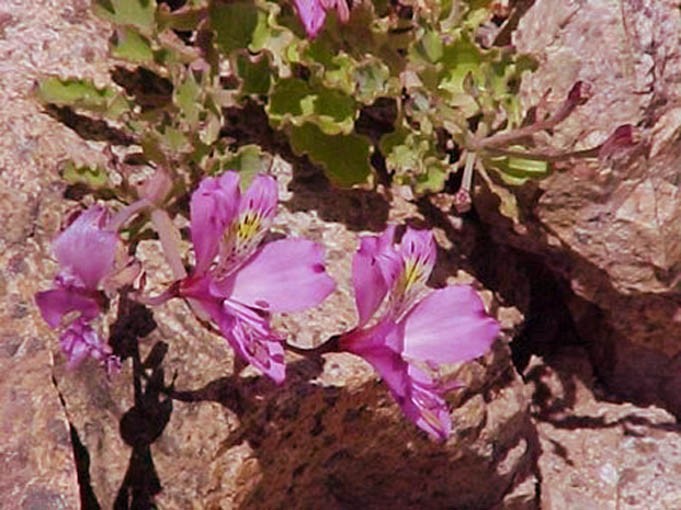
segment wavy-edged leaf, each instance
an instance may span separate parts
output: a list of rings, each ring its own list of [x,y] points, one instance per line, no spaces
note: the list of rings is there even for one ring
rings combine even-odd
[[[39,100],[44,103],[75,108],[103,114],[110,118],[117,118],[122,114],[130,110],[131,106],[123,94],[110,87],[98,87],[90,80],[53,77],[47,77],[39,82],[35,91]]]
[[[92,8],[96,15],[113,23],[119,25],[131,25],[149,31],[155,26],[155,16],[157,5],[155,0],[93,0]]]
[[[211,25],[216,34],[216,41],[221,51],[228,55],[235,50],[248,47],[253,38],[256,27],[258,23],[258,12],[256,7],[252,2],[242,1],[235,1],[228,3],[211,2],[209,13]]]
[[[371,152],[371,143],[365,138],[356,134],[330,136],[321,131],[317,126],[308,123],[298,127],[292,127],[290,134],[291,145],[295,153],[299,155],[305,154],[315,163],[323,167],[327,176],[334,184],[345,187],[365,183],[371,174],[370,156]]]

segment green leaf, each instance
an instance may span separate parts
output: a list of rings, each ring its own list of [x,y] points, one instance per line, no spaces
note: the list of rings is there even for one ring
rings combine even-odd
[[[389,84],[390,72],[387,66],[377,59],[369,59],[362,63],[354,70],[353,77],[355,84],[355,98],[359,101],[365,104],[371,104],[379,97],[389,94]]]
[[[111,88],[106,87],[98,88],[90,80],[49,77],[39,81],[35,94],[42,103],[84,109],[90,111],[104,114],[112,118],[116,118],[130,109],[130,105],[123,95]]]
[[[157,6],[155,0],[93,0],[93,10],[95,14],[117,25],[131,25],[148,31],[152,29],[155,23],[155,15]]]
[[[540,179],[547,176],[550,170],[550,166],[548,162],[544,160],[525,158],[517,156],[503,156],[486,159],[486,166],[494,169],[498,171],[500,176],[505,183],[512,185],[521,185],[531,179]]]
[[[94,167],[86,166],[78,166],[72,161],[67,161],[61,171],[62,178],[70,185],[80,184],[84,185],[91,189],[95,190],[100,189],[106,186],[108,182],[107,170],[99,166]]]
[[[248,47],[253,38],[254,32],[258,22],[258,12],[255,6],[252,2],[238,1],[224,4],[212,1],[209,13],[211,24],[216,34],[217,44],[224,54],[229,54],[235,50]]]
[[[260,58],[255,58],[243,53],[238,53],[236,60],[237,75],[242,79],[241,93],[247,95],[265,95],[269,92],[271,85],[271,77],[270,62],[266,55],[261,55]]]
[[[154,57],[150,42],[135,29],[128,27],[122,27],[116,31],[115,41],[112,44],[112,56],[137,63],[143,63],[152,62]]]
[[[184,81],[177,86],[173,93],[173,100],[180,110],[190,126],[194,126],[199,122],[200,104],[200,89],[196,81],[192,72],[188,71]]]
[[[298,127],[292,127],[290,137],[291,145],[295,153],[299,155],[306,154],[313,162],[322,166],[330,180],[337,185],[347,187],[357,184],[365,183],[371,174],[371,168],[369,160],[371,149],[371,145],[367,139],[356,134],[330,136],[321,131],[317,126],[308,123]]]
[[[441,35],[432,30],[427,30],[419,40],[419,48],[428,60],[432,63],[436,63],[443,57],[444,51]]]
[[[249,184],[257,173],[266,172],[271,164],[271,155],[266,153],[257,145],[250,144],[240,147],[236,153],[227,155],[220,163],[220,171],[234,170],[240,173],[240,183],[243,189],[247,188]]]
[[[443,70],[440,76],[439,88],[447,91],[453,94],[461,94],[465,93],[464,82],[469,73],[474,77],[480,76],[480,65],[482,61],[482,57],[480,49],[467,37],[462,37],[453,43],[445,47],[442,55]]]
[[[425,172],[415,177],[414,190],[417,194],[421,194],[431,192],[438,192],[443,190],[449,171],[449,166],[442,161],[432,157],[425,160]]]
[[[277,81],[266,109],[271,120],[277,125],[283,122],[289,122],[294,125],[301,126],[306,123],[314,123],[325,133],[331,135],[343,133],[350,133],[353,129],[357,109],[354,99],[340,91],[326,88],[322,86],[313,87],[305,81],[294,78],[290,78]]]

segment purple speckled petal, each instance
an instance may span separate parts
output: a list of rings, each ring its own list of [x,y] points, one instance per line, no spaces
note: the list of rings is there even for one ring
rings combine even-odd
[[[239,212],[241,214],[251,211],[255,213],[262,219],[270,220],[275,216],[278,199],[278,190],[276,180],[270,175],[260,173],[255,176],[248,188],[241,198]]]
[[[487,315],[480,298],[472,287],[463,285],[449,287],[433,291],[417,304],[412,309],[404,320],[404,346],[403,354],[407,357],[427,361],[446,363],[466,361],[477,357],[485,353],[498,335],[499,327],[497,321]]]
[[[200,273],[207,270],[218,253],[218,248],[226,227],[234,218],[238,210],[240,198],[239,183],[239,175],[233,171],[227,171],[218,178],[207,177],[203,179],[198,188],[192,195],[190,206],[191,228],[191,236],[196,256],[196,265],[195,272]]]
[[[223,280],[214,282],[210,289],[214,294],[225,297],[248,306],[262,309],[271,312],[297,312],[317,305],[322,301],[335,289],[335,282],[324,270],[324,251],[321,245],[305,239],[282,239],[265,245],[234,274]]]
[[[449,437],[451,430],[451,417],[446,403],[440,394],[439,389],[430,377],[413,365],[409,365],[407,373],[409,384],[409,397],[401,406],[406,416],[420,428],[425,431],[435,440],[444,441]]]
[[[285,378],[285,371],[284,352],[281,338],[271,330],[267,316],[240,304],[225,300],[219,308],[211,307],[209,311],[221,332],[231,346],[240,356],[278,384],[282,383]]]
[[[72,276],[78,279],[83,286],[89,289],[96,289],[101,280],[111,271],[114,261],[117,239],[117,233],[104,230],[105,225],[108,218],[108,212],[104,207],[94,206],[85,211],[54,240],[52,248],[61,268]]]
[[[60,346],[62,351],[67,358],[68,362],[67,366],[71,369],[75,369],[88,357],[93,358],[105,367],[109,373],[115,372],[120,366],[120,361],[117,357],[113,356],[110,346],[103,342],[98,334],[86,320],[81,318],[72,322],[66,330],[61,334],[60,341]]]
[[[425,284],[434,266],[436,257],[436,247],[431,230],[418,230],[408,227],[400,242],[399,248],[399,252],[403,260],[415,261],[422,269],[423,283]]]

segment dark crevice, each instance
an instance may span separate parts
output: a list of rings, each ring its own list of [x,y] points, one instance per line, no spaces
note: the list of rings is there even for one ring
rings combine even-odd
[[[77,113],[70,107],[62,107],[52,104],[45,105],[45,113],[76,132],[82,139],[96,141],[109,142],[115,145],[128,146],[135,143],[134,138],[128,134],[110,125],[104,120],[93,118]]]
[[[82,510],[100,510],[101,508],[94,492],[92,485],[89,471],[90,465],[90,457],[87,449],[80,439],[78,432],[74,425],[69,421],[69,427],[71,443],[73,450],[73,456],[75,464],[79,489],[80,501]],[[54,375],[52,375],[52,381],[65,414],[67,414],[66,403],[64,398],[59,389],[57,381]]]
[[[89,453],[81,441],[77,431],[73,424],[69,423],[70,432],[77,472],[79,486],[81,506],[82,510],[100,510],[101,508],[98,502],[92,487],[89,470],[90,466],[90,458]]]

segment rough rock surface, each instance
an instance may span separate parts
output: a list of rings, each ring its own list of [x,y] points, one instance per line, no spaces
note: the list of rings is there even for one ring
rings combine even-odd
[[[406,420],[367,364],[347,354],[326,355],[323,360],[306,360],[290,355],[289,384],[278,388],[251,370],[233,378],[234,358],[222,339],[206,331],[179,301],[154,311],[154,315],[124,300],[112,308],[112,343],[126,357],[122,373],[111,381],[92,363],[75,372],[66,371],[53,333],[44,325],[32,303],[33,292],[47,286],[55,268],[47,251],[66,209],[56,170],[62,158],[106,163],[101,144],[87,142],[40,111],[29,95],[38,73],[58,73],[107,80],[106,40],[110,30],[90,16],[86,1],[9,1],[0,5],[0,213],[4,228],[0,235],[0,312],[2,316],[0,355],[0,423],[2,428],[0,496],[21,509],[119,508],[145,508],[154,500],[160,508],[389,508],[535,509],[539,467],[542,508],[679,508],[678,427],[664,410],[614,402],[595,387],[589,367],[579,351],[531,359],[524,384],[510,362],[509,339],[576,337],[575,324],[589,344],[599,372],[640,398],[639,382],[652,398],[661,395],[667,404],[679,399],[674,376],[675,332],[676,219],[672,173],[677,115],[658,102],[663,92],[673,99],[675,91],[651,89],[672,80],[647,81],[647,54],[662,75],[674,72],[675,39],[664,34],[677,19],[665,2],[625,2],[623,18],[612,5],[598,2],[537,2],[521,25],[519,47],[545,54],[540,72],[526,86],[529,99],[551,85],[559,96],[578,78],[601,83],[593,100],[557,134],[553,143],[589,145],[603,140],[614,123],[643,121],[645,157],[635,153],[629,163],[613,161],[610,171],[589,180],[581,172],[557,174],[542,184],[544,192],[536,208],[538,221],[526,229],[534,238],[506,235],[506,240],[547,255],[582,297],[569,300],[570,310],[556,307],[566,289],[547,285],[541,256],[528,259],[490,239],[467,220],[462,222],[395,198],[390,209],[381,195],[363,191],[337,193],[301,166],[291,181],[289,165],[278,167],[283,201],[276,229],[289,235],[303,235],[326,243],[329,269],[340,282],[339,288],[319,312],[279,318],[279,326],[299,346],[312,346],[355,322],[348,273],[358,230],[380,230],[387,219],[424,225],[423,211],[434,224],[441,253],[432,283],[473,282],[503,326],[504,335],[489,355],[473,364],[445,369],[445,376],[464,381],[467,388],[449,395],[456,430],[446,445],[435,445]],[[625,40],[633,61],[620,54],[599,61],[586,58],[579,34],[593,17],[610,20],[600,34],[592,27],[590,37],[608,37],[610,51]],[[169,279],[155,242],[147,242],[142,250],[157,285]],[[619,84],[603,80],[600,67],[622,67]],[[646,251],[657,242],[665,246],[664,256]],[[606,212],[596,222],[593,196]],[[537,37],[536,44],[522,38],[522,30]],[[617,354],[612,365],[601,363],[611,353]],[[530,355],[515,348],[514,360]],[[654,214],[649,203],[659,198]],[[530,28],[541,20],[542,31]]]
[[[638,126],[639,144],[595,162],[579,161],[539,183],[538,188],[521,190],[522,227],[499,229],[500,222],[492,216],[482,200],[480,212],[495,228],[496,238],[542,255],[568,281],[576,294],[597,306],[591,308],[577,298],[571,304],[574,318],[594,358],[597,372],[615,393],[645,402],[659,402],[678,415],[681,411],[681,374],[678,359],[681,348],[680,294],[678,286],[681,267],[681,233],[677,227],[681,216],[678,173],[681,157],[679,146],[681,47],[678,40],[681,18],[678,2],[666,1],[626,0],[622,2],[594,1],[537,1],[524,17],[514,38],[519,51],[535,54],[541,64],[538,71],[522,83],[527,105],[534,104],[550,89],[554,107],[578,79],[590,83],[594,95],[543,141],[556,148],[587,148],[602,142],[620,125],[628,123]]]
[[[596,384],[588,356],[583,348],[573,347],[560,350],[543,359],[534,356],[525,373],[534,394],[533,415],[536,419],[542,454],[539,458],[539,470],[542,481],[541,496],[541,508],[545,510],[579,509],[584,510],[631,510],[647,508],[670,510],[681,508],[681,482],[679,476],[681,469],[681,430],[674,417],[662,409],[652,406],[643,408],[619,401]]]
[[[97,35],[102,29],[87,16],[87,4],[80,2],[35,1],[8,0],[0,4],[0,160],[0,302],[0,427],[2,440],[0,446],[0,491],[3,507],[27,510],[61,510],[79,508],[80,497],[69,424],[52,377],[52,354],[56,342],[53,335],[40,319],[33,302],[34,292],[49,283],[48,272],[54,268],[46,262],[45,247],[58,225],[60,211],[55,200],[60,193],[60,186],[56,185],[55,166],[64,157],[97,157],[96,152],[76,135],[48,117],[39,114],[39,109],[29,95],[38,73],[83,73],[93,76],[102,75],[96,61],[105,54],[105,41]]]
[[[107,80],[106,40],[110,31],[90,16],[85,2],[6,2],[0,9],[0,107],[3,111],[1,147],[3,219],[3,311],[10,319],[3,338],[0,388],[3,432],[2,463],[13,475],[2,479],[0,493],[23,509],[78,508],[79,498],[85,508],[147,508],[153,500],[162,508],[250,508],[315,507],[344,508],[353,503],[366,507],[434,508],[535,507],[535,478],[532,471],[536,446],[525,387],[512,366],[506,336],[484,360],[453,369],[451,376],[463,380],[469,387],[451,394],[456,431],[446,445],[435,445],[405,419],[369,366],[350,355],[329,355],[325,360],[305,361],[291,357],[290,384],[279,389],[250,369],[238,378],[232,377],[234,358],[222,339],[204,330],[182,302],[173,303],[151,314],[123,299],[110,313],[112,343],[125,358],[122,373],[110,380],[91,362],[75,372],[66,371],[54,334],[44,325],[32,303],[34,291],[47,287],[56,268],[49,256],[49,246],[69,205],[62,200],[57,168],[63,158],[106,164],[101,143],[86,142],[41,111],[29,95],[39,72],[91,77],[101,83]],[[388,206],[380,196],[364,192],[335,193],[321,180],[313,190],[306,184],[292,183],[276,227],[281,231],[326,242],[330,270],[340,281],[339,291],[323,307],[328,316],[309,314],[281,318],[279,324],[301,346],[310,346],[354,324],[355,318],[347,275],[359,228],[379,229],[388,217]],[[154,241],[143,246],[150,272],[160,283],[168,277]],[[415,207],[394,210],[393,219],[423,222]],[[510,312],[504,321],[508,333],[514,330],[523,316]],[[441,266],[438,283],[443,284],[455,267]],[[281,168],[282,191],[286,191],[291,167]],[[491,308],[498,308],[490,291],[484,295]],[[475,280],[461,272],[456,279]]]
[[[348,354],[334,354],[317,361],[291,356],[286,386],[279,388],[249,369],[240,377],[232,377],[233,355],[222,338],[205,331],[181,302],[154,310],[154,325],[142,309],[137,309],[128,323],[113,327],[114,343],[151,331],[140,343],[140,356],[133,352],[122,375],[110,384],[95,366],[74,375],[57,368],[57,378],[71,418],[90,454],[90,479],[94,495],[104,508],[155,501],[163,508],[315,508],[345,508],[350,504],[369,508],[492,508],[535,509],[536,479],[533,472],[536,444],[525,387],[511,364],[509,347],[501,340],[491,354],[479,362],[456,368],[449,376],[467,383],[467,389],[451,395],[456,431],[446,445],[433,444],[405,419],[368,364]],[[314,345],[354,324],[355,316],[347,274],[357,235],[341,224],[325,223],[312,211],[291,211],[285,206],[294,196],[286,190],[292,167],[278,165],[283,202],[275,229],[291,235],[303,235],[326,242],[328,269],[339,280],[339,289],[324,306],[329,315],[309,313],[284,317],[278,323],[294,342],[304,346]],[[163,263],[153,242],[144,247],[150,274],[163,281]],[[417,217],[416,208],[395,208],[397,216]],[[511,314],[504,324],[511,332],[523,316]],[[456,278],[473,281],[461,273]]]

